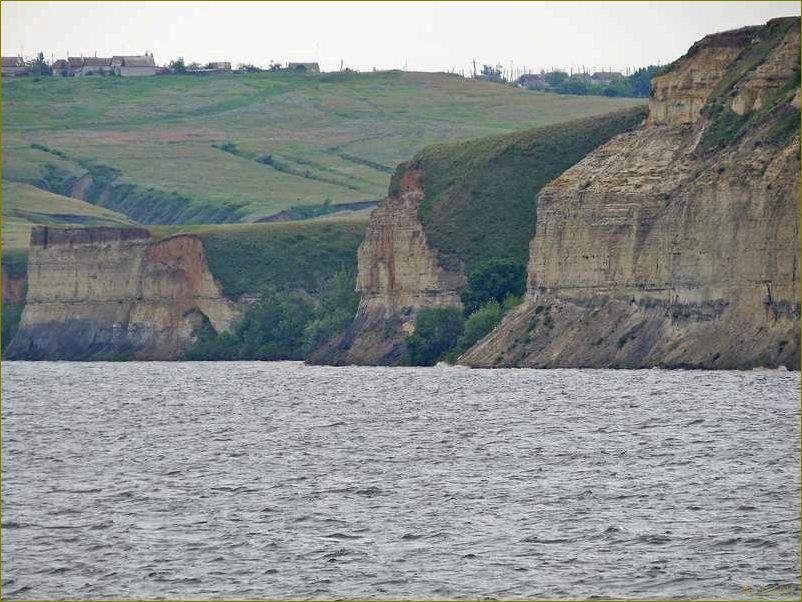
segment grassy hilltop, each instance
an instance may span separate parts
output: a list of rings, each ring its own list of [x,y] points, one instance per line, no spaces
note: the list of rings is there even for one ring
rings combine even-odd
[[[298,205],[378,199],[384,196],[394,166],[431,143],[460,140],[546,125],[603,113],[642,102],[634,99],[546,95],[445,74],[391,72],[370,74],[336,73],[317,76],[282,73],[236,74],[209,77],[167,76],[128,79],[111,77],[22,79],[3,82],[2,101],[2,180],[34,185],[64,196],[78,196],[144,224],[173,224],[246,222]],[[4,200],[14,202],[18,189],[4,187]]]

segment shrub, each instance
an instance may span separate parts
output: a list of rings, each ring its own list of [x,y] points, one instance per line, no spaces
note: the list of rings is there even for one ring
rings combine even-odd
[[[274,287],[264,289],[259,300],[248,309],[242,321],[232,333],[216,334],[207,320],[196,332],[196,341],[184,354],[185,360],[301,360],[315,347],[331,339],[349,324],[356,312],[359,298],[355,291],[353,270],[340,270],[331,280],[318,305],[306,294],[294,291],[282,291]]]
[[[0,310],[2,321],[1,330],[2,328],[2,339],[0,344],[4,350],[14,337],[18,329],[21,316],[25,303],[19,303],[3,302]]]
[[[461,299],[464,305],[466,315],[472,314],[489,301],[501,302],[509,295],[522,295],[526,286],[526,270],[524,264],[517,260],[508,258],[486,260],[469,276],[467,288],[461,293]]]
[[[407,355],[405,363],[418,366],[432,366],[454,347],[464,330],[465,319],[461,311],[454,307],[443,307],[441,308],[425,308],[418,311],[415,321],[415,328],[414,333],[406,337]]]

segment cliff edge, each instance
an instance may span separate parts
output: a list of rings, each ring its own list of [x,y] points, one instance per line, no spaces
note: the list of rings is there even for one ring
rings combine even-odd
[[[16,336],[4,353],[6,359],[42,360],[134,359],[175,359],[193,339],[195,330],[207,320],[216,331],[228,330],[239,316],[235,305],[224,297],[208,268],[202,243],[195,236],[179,235],[156,242],[147,230],[139,228],[58,228],[39,226],[32,229],[28,262],[28,286],[26,304]]]
[[[799,278],[800,170],[799,107],[799,18],[775,19],[765,25],[711,35],[696,44],[663,75],[654,79],[648,117],[641,127],[611,139],[539,192],[537,230],[529,251],[527,300],[504,319],[500,326],[462,356],[459,363],[479,367],[503,366],[624,368],[663,367],[734,368],[785,366],[799,370],[800,286]]]
[[[405,352],[405,336],[413,332],[416,313],[423,308],[450,306],[461,307],[460,293],[471,274],[487,261],[501,258],[514,260],[524,265],[535,222],[535,194],[539,189],[605,141],[641,122],[646,114],[641,106],[600,116],[503,135],[427,147],[408,162],[399,165],[391,181],[388,196],[374,210],[358,254],[358,290],[362,298],[355,320],[344,334],[310,355],[310,363],[384,365],[398,364]]]

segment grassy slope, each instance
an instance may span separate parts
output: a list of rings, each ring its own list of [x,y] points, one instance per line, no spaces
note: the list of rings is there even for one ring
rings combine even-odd
[[[535,196],[542,187],[595,148],[617,134],[638,124],[645,116],[645,107],[620,111],[609,115],[515,133],[454,144],[435,145],[424,149],[410,162],[422,170],[421,181],[427,196],[419,209],[429,242],[445,266],[457,267],[462,260],[469,274],[482,261],[497,257],[513,257],[526,264],[529,242],[534,235],[535,211]]]
[[[85,202],[51,193],[27,184],[6,181],[2,181],[2,244],[4,252],[13,249],[27,249],[30,230],[33,225],[82,225],[107,226],[131,224],[130,220],[124,216],[109,210]]]
[[[786,104],[800,84],[800,70],[798,66],[791,78],[757,110],[739,116],[730,109],[731,97],[735,94],[737,85],[749,74],[765,62],[791,29],[799,29],[800,23],[798,17],[773,20],[760,30],[755,42],[747,45],[730,65],[707,99],[703,111],[710,121],[704,132],[697,150],[701,152],[728,145],[736,141],[751,128],[755,128],[770,124],[765,142],[783,144],[789,136],[800,132],[799,111]]]
[[[204,242],[210,269],[221,285],[225,294],[232,296],[258,292],[268,284],[283,290],[301,289],[314,294],[340,268],[356,271],[356,251],[363,238],[368,216],[357,216],[289,222],[180,227],[156,227],[150,229],[156,237],[162,237],[178,233],[191,233],[200,237]]]
[[[428,144],[500,133],[559,122],[634,105],[635,100],[539,94],[508,87],[441,74],[391,72],[372,74],[331,74],[318,77],[279,73],[193,77],[33,79],[3,82],[3,179],[30,182],[41,181],[43,167],[48,163],[73,176],[86,172],[86,164],[104,164],[121,172],[115,182],[134,185],[136,193],[109,205],[148,223],[201,223],[209,219],[247,220],[270,214],[295,204],[321,203],[326,198],[339,202],[381,198],[385,193],[391,168]],[[233,154],[212,146],[234,142],[240,153]],[[270,153],[277,166],[262,165],[254,158]],[[212,216],[211,206],[228,205],[230,212]],[[141,210],[161,201],[161,216]],[[55,150],[59,156],[32,144]]]

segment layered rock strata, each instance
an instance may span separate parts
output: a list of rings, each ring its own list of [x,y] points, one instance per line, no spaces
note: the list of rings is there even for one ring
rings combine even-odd
[[[373,210],[364,240],[358,249],[358,271],[357,286],[361,299],[356,318],[347,332],[332,343],[314,353],[309,361],[318,363],[341,364],[389,365],[397,363],[403,350],[403,336],[413,331],[415,311],[425,307],[452,306],[462,307],[458,292],[465,282],[465,276],[461,271],[444,269],[427,243],[426,235],[418,215],[418,207],[425,196],[419,181],[419,171],[402,165],[394,176],[390,187],[393,192]]]
[[[70,229],[39,226],[32,229],[28,265],[28,293],[18,333],[5,353],[7,359],[79,360],[130,357],[138,359],[175,359],[192,341],[198,328],[207,322],[218,332],[230,329],[238,317],[237,307],[224,297],[208,268],[201,240],[183,234],[155,242],[147,230],[136,228],[92,228]]]
[[[649,118],[643,126],[612,139],[556,179],[538,194],[538,227],[530,248],[527,299],[501,325],[462,357],[460,362],[472,366],[590,367],[654,367],[748,368],[757,366],[799,368],[800,145],[798,127],[790,132],[782,126],[799,122],[799,19],[771,21],[767,26],[717,34],[700,41],[664,75],[654,79]],[[716,127],[713,101],[742,118],[740,129],[702,151],[707,128]],[[739,75],[745,56],[772,35],[780,39],[759,64]]]

